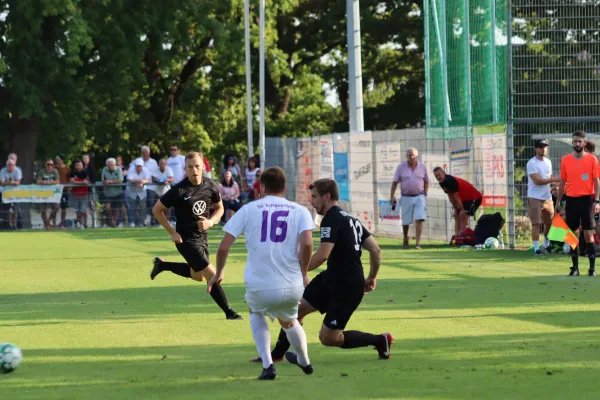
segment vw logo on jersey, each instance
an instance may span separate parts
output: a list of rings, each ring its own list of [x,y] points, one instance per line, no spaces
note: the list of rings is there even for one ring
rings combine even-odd
[[[589,177],[589,175],[584,173],[585,174],[582,174],[581,178],[583,181],[587,181]]]
[[[206,205],[205,201],[200,200],[200,201],[195,202],[192,207],[192,210],[195,215],[202,215],[206,210]]]

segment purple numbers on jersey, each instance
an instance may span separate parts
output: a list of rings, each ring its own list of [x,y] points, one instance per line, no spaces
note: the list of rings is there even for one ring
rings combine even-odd
[[[284,218],[289,215],[289,211],[276,211],[271,214],[270,220],[271,224],[269,237],[272,242],[277,243],[282,242],[286,239],[287,231],[288,226],[286,220],[279,220],[279,218]],[[262,214],[261,238],[261,242],[267,242],[267,237],[269,221],[269,213],[266,209]]]

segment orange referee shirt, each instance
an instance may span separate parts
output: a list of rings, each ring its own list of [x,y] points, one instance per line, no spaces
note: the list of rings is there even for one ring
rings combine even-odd
[[[560,176],[562,180],[566,181],[566,195],[570,197],[578,197],[591,195],[595,195],[594,179],[599,177],[599,165],[597,157],[585,152],[583,158],[577,159],[571,154],[564,156],[561,161],[561,165]]]

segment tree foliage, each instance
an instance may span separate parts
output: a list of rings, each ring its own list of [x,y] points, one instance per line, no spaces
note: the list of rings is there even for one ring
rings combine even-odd
[[[176,0],[164,1],[86,0],[43,0],[35,2],[16,0],[0,0],[0,137],[4,146],[0,152],[16,151],[27,174],[36,158],[61,153],[74,157],[85,151],[93,152],[100,161],[110,154],[137,155],[140,144],[148,144],[156,153],[163,154],[170,142],[179,142],[184,149],[198,149],[216,156],[225,151],[246,152],[245,73],[243,0]],[[348,111],[345,2],[329,0],[284,0],[267,4],[266,136],[301,136],[347,130]],[[363,75],[366,129],[401,128],[423,120],[423,98],[422,25],[417,2],[362,0]],[[251,22],[254,111],[258,114],[258,1],[251,1]],[[338,106],[329,103],[336,97]]]

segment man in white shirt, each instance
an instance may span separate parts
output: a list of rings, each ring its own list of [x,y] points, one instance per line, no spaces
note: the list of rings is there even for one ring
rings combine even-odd
[[[138,159],[134,161],[134,168],[130,168],[128,174],[127,187],[126,191],[127,199],[130,203],[130,208],[133,212],[133,221],[130,221],[130,227],[139,226],[144,226],[144,222],[146,214],[146,205],[147,193],[146,186],[151,180],[151,174],[144,165],[143,159]]]
[[[549,248],[550,243],[547,235],[551,226],[554,213],[554,207],[550,187],[552,182],[561,182],[559,177],[552,177],[552,162],[546,157],[548,149],[548,144],[546,140],[538,140],[534,142],[536,156],[529,160],[527,164],[528,186],[528,212],[532,227],[532,237],[535,255],[540,257],[543,253],[539,245],[540,230],[540,226],[543,220],[544,226],[544,241],[543,246],[546,252],[549,252]]]
[[[179,153],[179,148],[177,144],[172,144],[170,147],[170,152],[171,156],[167,159],[167,163],[168,167],[173,171],[174,177],[173,184],[176,184],[183,180],[186,176],[185,169],[185,157]]]
[[[245,298],[250,310],[250,322],[255,343],[263,362],[263,370],[258,380],[272,380],[277,377],[270,351],[270,332],[265,316],[269,316],[271,320],[278,319],[297,355],[287,361],[297,364],[306,375],[314,373],[308,357],[306,337],[304,330],[297,320],[299,303],[303,295],[305,284],[308,284],[307,272],[312,250],[312,232],[315,226],[309,211],[304,207],[285,199],[286,179],[284,171],[278,167],[265,169],[259,181],[266,196],[262,199],[245,205],[229,221],[223,229],[226,233],[217,253],[217,269],[216,274],[209,283],[209,291],[213,284],[220,284],[223,278],[223,271],[231,246],[240,235],[244,232],[248,256],[244,277],[246,292]]]
[[[141,149],[142,156],[134,160],[130,164],[130,169],[133,170],[135,169],[135,164],[138,160],[142,160],[145,169],[147,169],[151,176],[157,172],[158,168],[158,164],[156,160],[151,157],[151,153],[150,149],[147,145],[143,145]],[[147,194],[145,198],[146,198],[146,209],[151,219],[152,226],[156,225],[156,222],[153,217],[151,211],[155,202],[155,195],[154,191],[155,187],[150,180],[150,184],[146,185]]]

